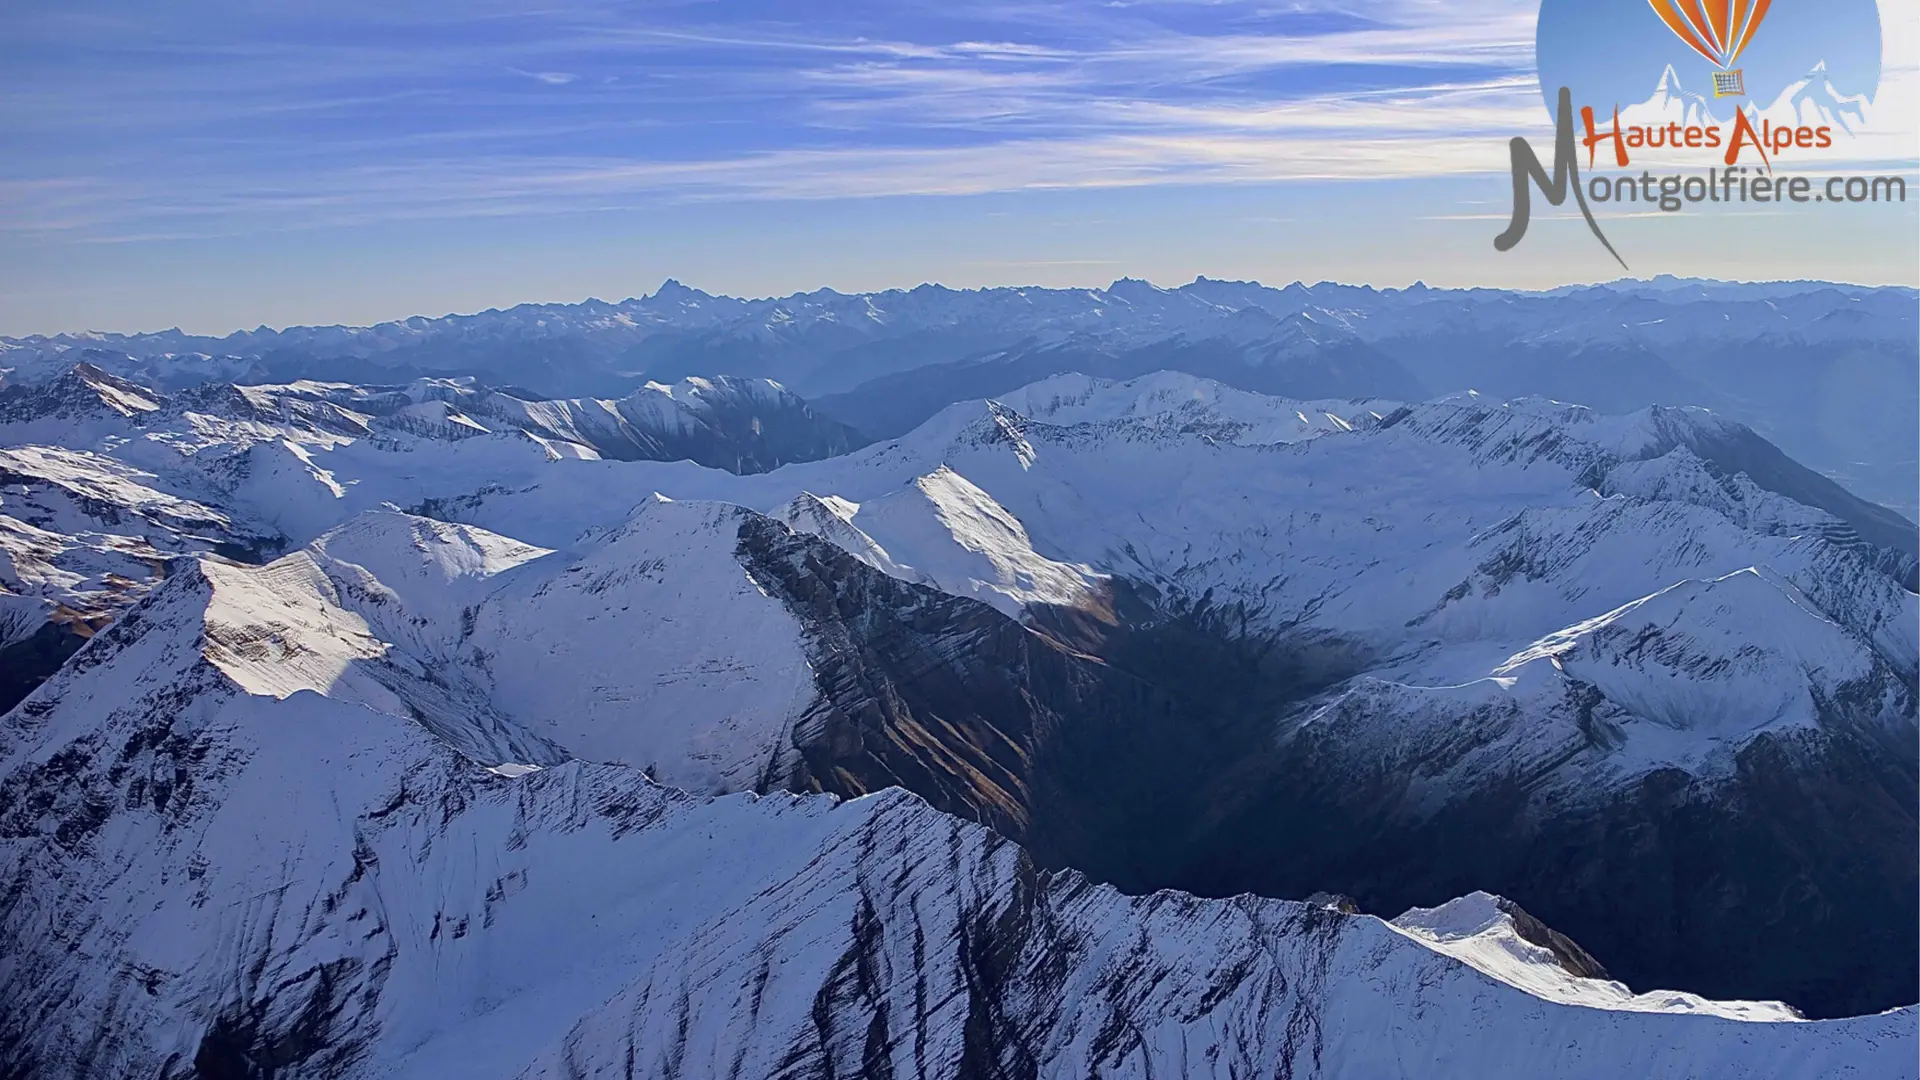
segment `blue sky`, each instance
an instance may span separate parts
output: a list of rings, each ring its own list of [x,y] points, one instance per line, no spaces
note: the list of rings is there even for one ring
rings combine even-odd
[[[1526,0],[1371,0],[1366,4],[1166,0],[1052,3],[614,3],[595,0],[475,0],[454,4],[13,1],[0,40],[0,333],[358,321],[520,302],[634,295],[671,275],[715,291],[761,294],[830,285],[844,290],[918,284],[1101,284],[1125,273],[1168,283],[1209,276],[1543,286],[1615,273],[1575,220],[1542,217],[1520,250],[1498,255],[1489,242],[1506,214],[1505,139],[1548,135],[1532,59],[1537,3]],[[1914,212],[1849,210],[1765,221],[1612,222],[1608,231],[1639,271],[1913,282]]]

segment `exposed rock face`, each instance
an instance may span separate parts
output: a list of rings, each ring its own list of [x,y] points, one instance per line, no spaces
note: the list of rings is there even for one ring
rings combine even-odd
[[[1511,918],[1516,934],[1528,942],[1551,951],[1562,968],[1572,975],[1592,979],[1608,979],[1608,974],[1604,966],[1572,940],[1533,917],[1517,904],[1502,897],[1497,908]]]

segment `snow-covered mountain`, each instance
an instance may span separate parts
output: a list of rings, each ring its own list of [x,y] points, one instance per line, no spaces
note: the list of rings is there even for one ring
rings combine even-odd
[[[1519,908],[1482,892],[1389,922],[1308,902],[1125,895],[1072,873],[1042,870],[1018,847],[898,790],[843,803],[824,796],[692,796],[655,785],[635,768],[575,761],[485,768],[420,723],[381,709],[354,667],[392,649],[363,621],[292,612],[324,590],[306,554],[260,570],[196,563],[102,633],[5,723],[0,856],[0,1063],[12,1074],[52,1076],[924,1076],[1369,1075],[1597,1077],[1677,1070],[1691,1076],[1898,1076],[1915,1054],[1913,1011],[1810,1024],[1778,1006],[1642,993],[1580,973],[1582,955]],[[399,584],[362,602],[404,603],[422,587],[513,573],[543,557],[474,533],[388,519],[330,539],[315,549],[363,557]],[[414,555],[377,542],[413,531]]]
[[[1766,566],[1906,673],[1914,643],[1907,617],[1915,568],[1914,539],[1897,521],[1791,464],[1743,429],[1703,413],[1662,409],[1621,419],[1548,403],[1485,404],[1475,398],[1424,404],[1277,401],[1168,373],[1121,385],[1074,376],[1045,381],[999,402],[955,406],[904,440],[751,478],[678,464],[603,461],[516,439],[380,435],[367,415],[305,391],[231,390],[262,404],[237,423],[190,412],[191,425],[102,441],[94,452],[25,448],[6,453],[158,536],[196,538],[236,516],[262,534],[301,544],[357,513],[387,505],[421,507],[552,548],[576,547],[583,536],[653,535],[635,523],[657,495],[746,505],[828,539],[879,571],[1020,614],[1033,607],[1096,609],[1114,592],[1114,574],[1159,594],[1161,606],[1238,603],[1256,625],[1355,643],[1380,660],[1402,659],[1453,679],[1481,675],[1534,639],[1691,579]],[[608,558],[615,567],[689,556],[710,546],[685,539]],[[37,512],[26,523],[87,535],[91,522]],[[358,400],[373,393],[335,386],[332,398]],[[290,406],[324,406],[331,425]],[[1261,507],[1289,507],[1280,522]]]
[[[843,423],[877,438],[903,435],[954,401],[999,395],[1049,376],[1077,371],[1121,380],[1172,368],[1262,393],[1293,397],[1380,397],[1409,400],[1474,389],[1497,398],[1543,396],[1622,414],[1657,404],[1705,406],[1748,424],[1806,464],[1913,518],[1920,481],[1920,424],[1905,403],[1920,395],[1910,357],[1917,345],[1914,290],[1797,282],[1748,284],[1660,279],[1528,293],[1294,283],[1283,288],[1202,278],[1171,290],[1124,278],[1102,289],[948,289],[937,286],[852,295],[827,290],[753,300],[715,296],[669,281],[651,296],[397,321],[370,327],[261,328],[217,338],[181,334],[76,334],[0,339],[0,369],[11,386],[47,383],[81,360],[140,385],[172,391],[203,382],[404,384],[414,379],[471,377],[528,398],[619,400],[652,383],[722,375],[776,379]],[[1673,77],[1654,96],[1662,124],[1698,113],[1702,103]],[[1813,79],[1783,97],[1778,108],[1845,110]]]
[[[682,459],[729,470],[765,470],[787,461],[843,453],[866,442],[856,431],[815,413],[800,399],[767,380],[689,378],[676,385],[649,384],[620,399],[532,400],[476,386],[471,380],[424,379],[398,388],[307,382],[278,385],[207,384],[164,394],[81,363],[50,382],[0,390],[0,566],[0,707],[10,707],[102,624],[162,578],[178,556],[206,551],[253,561],[305,543],[356,512],[398,500],[410,506],[441,481],[530,473],[554,458]],[[329,459],[354,454],[373,464],[330,472]]]
[[[847,452],[867,442],[849,427],[813,412],[804,401],[768,379],[711,378],[689,377],[672,386],[652,382],[619,399],[532,400],[508,394],[475,390],[466,381],[423,380],[407,390],[409,402],[393,415],[398,424],[425,424],[429,433],[478,434],[505,427],[590,450],[599,456],[619,460],[688,460],[736,472],[764,471],[789,461],[810,460]]]
[[[864,1075],[1164,1075],[1741,1075],[1784,1060],[1812,1075],[1899,1076],[1914,1054],[1912,1012],[1862,1016],[1915,1000],[1915,702],[1920,613],[1913,528],[1798,465],[1744,426],[1697,408],[1610,415],[1552,401],[1463,394],[1425,402],[1276,398],[1169,371],[1120,382],[1068,373],[942,411],[900,438],[758,472],[600,452],[628,427],[657,439],[713,404],[700,382],[619,399],[537,402],[447,379],[386,387],[316,382],[156,391],[90,368],[12,393],[0,508],[50,554],[4,583],[27,603],[93,606],[78,653],[44,657],[0,735],[0,1070],[62,1075],[619,1075]],[[109,589],[108,553],[158,568]],[[1289,901],[1324,891],[1350,895],[1368,915]],[[710,386],[786,410],[779,388]]]
[[[1476,882],[1516,893],[1638,976],[1686,979],[1716,947],[1754,957],[1747,975],[1809,1003],[1860,993],[1759,944],[1773,932],[1728,917],[1717,894],[1684,892],[1661,901],[1669,931],[1617,921],[1648,849],[1680,865],[1694,829],[1799,831],[1818,853],[1741,858],[1708,870],[1737,893],[1792,878],[1834,912],[1795,931],[1845,951],[1897,948],[1870,895],[1908,906],[1912,874],[1879,840],[1914,830],[1899,793],[1911,788],[1915,627],[1913,532],[1778,457],[1746,430],[1699,411],[1657,410],[1621,418],[1546,402],[1268,403],[1264,421],[1248,423],[1249,397],[1164,375],[1138,387],[1063,379],[1017,396],[1074,423],[1048,424],[998,402],[953,407],[908,437],[841,458],[743,479],[669,470],[558,469],[539,483],[438,504],[438,511],[496,529],[537,527],[542,544],[600,524],[587,491],[616,507],[661,493],[758,507],[830,541],[879,572],[966,596],[992,596],[1060,640],[1181,697],[1158,723],[1129,728],[1136,741],[1108,746],[1096,724],[997,734],[1019,746],[1016,776],[965,812],[1002,815],[1041,854],[1129,885],[1304,894],[1338,865],[1342,889],[1385,909]],[[1556,656],[1525,666],[1516,659],[1613,612],[1654,610],[1696,586],[1733,599],[1732,613],[1670,631],[1672,655],[1607,680]],[[1472,833],[1497,805],[1504,842],[1468,851],[1410,844],[1386,877],[1367,861],[1383,834]],[[1642,850],[1596,844],[1590,830],[1635,829],[1682,804],[1699,820]],[[1705,691],[1767,712],[1673,731]],[[1781,783],[1817,788],[1823,809],[1788,824],[1768,792]],[[1293,823],[1331,812],[1361,824],[1305,847],[1290,840]],[[1123,776],[1154,812],[1105,821]],[[1728,639],[1726,627],[1748,619],[1807,645]],[[1364,705],[1366,736],[1334,723],[1342,696]],[[1836,891],[1842,861],[1883,883]],[[1911,995],[1910,975],[1889,971],[1883,1001]],[[962,491],[974,510],[942,509],[928,491]],[[1667,936],[1710,916],[1717,930],[1691,939]],[[1549,873],[1547,861],[1566,844],[1587,853]],[[1171,784],[1190,793],[1176,813],[1155,793]],[[927,507],[912,529],[899,524],[900,505]],[[1415,708],[1375,685],[1438,703]],[[1271,738],[1318,714],[1275,750]],[[1873,838],[1839,823],[1873,819]]]
[[[278,549],[279,536],[192,497],[177,495],[154,474],[102,454],[26,444],[0,451],[0,707],[9,708],[78,648],[85,639],[161,580],[179,557],[208,551],[249,558]]]
[[[0,395],[0,437],[9,442],[55,442],[76,446],[114,438],[165,438],[183,428],[264,424],[269,438],[280,425],[343,436],[410,435],[449,441],[484,435],[519,435],[547,446],[552,454],[634,460],[688,460],[737,472],[763,471],[783,463],[840,454],[864,444],[864,438],[844,425],[814,413],[804,401],[768,379],[688,378],[675,385],[648,383],[618,400],[591,399],[544,400],[480,387],[471,379],[420,379],[406,386],[364,386],[308,381],[279,385],[204,384],[171,395],[140,386],[82,362],[46,384],[13,386]]]

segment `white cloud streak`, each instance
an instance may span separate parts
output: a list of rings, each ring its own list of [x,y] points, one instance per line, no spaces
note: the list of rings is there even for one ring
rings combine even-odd
[[[580,78],[577,74],[566,72],[548,71],[538,72],[509,67],[508,71],[544,84],[554,86],[562,86],[575,82]]]

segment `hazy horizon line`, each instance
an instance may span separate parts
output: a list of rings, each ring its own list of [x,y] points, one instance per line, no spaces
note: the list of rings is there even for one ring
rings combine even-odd
[[[1297,286],[1306,289],[1325,287],[1366,290],[1388,295],[1419,290],[1448,293],[1493,292],[1535,296],[1588,289],[1667,282],[1724,286],[1799,286],[1920,292],[1920,286],[1898,282],[1851,282],[1820,278],[1721,278],[1662,274],[1645,277],[1623,275],[1608,279],[1535,288],[1482,285],[1431,285],[1418,278],[1402,286],[1323,279],[1310,283],[1300,279],[1274,286],[1253,278],[1212,278],[1202,274],[1178,285],[1161,285],[1146,277],[1120,276],[1103,285],[1051,286],[1024,284],[954,287],[935,281],[876,289],[844,291],[826,285],[777,295],[745,296],[722,292],[711,292],[669,276],[652,292],[609,301],[590,295],[574,300],[528,300],[504,307],[497,306],[431,315],[417,313],[364,323],[332,322],[287,323],[276,327],[263,323],[219,333],[188,331],[178,325],[154,330],[122,331],[95,329],[0,335],[0,341],[18,344],[72,338],[136,339],[170,334],[215,340],[259,332],[283,333],[304,329],[368,329],[422,319],[432,322],[513,312],[525,308],[561,308],[600,304],[615,307],[652,300],[673,284],[711,298],[748,304],[776,302],[826,293],[849,298],[911,293],[926,288],[961,294],[1012,291],[1055,293],[1107,291],[1124,282],[1141,282],[1161,291],[1177,292],[1203,282],[1252,286],[1280,291]]]

